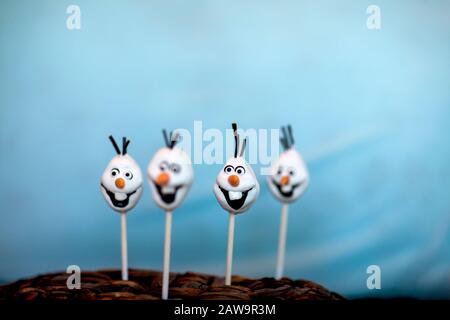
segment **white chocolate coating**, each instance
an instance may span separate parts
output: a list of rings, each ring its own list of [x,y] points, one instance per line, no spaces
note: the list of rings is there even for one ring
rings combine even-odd
[[[279,158],[274,162],[266,179],[271,192],[277,199],[283,203],[289,203],[293,202],[303,194],[309,183],[309,175],[305,164],[300,154],[294,149],[289,149],[280,154]]]
[[[137,203],[141,195],[143,188],[142,184],[143,180],[141,171],[138,165],[130,155],[127,154],[123,155],[116,155],[108,164],[102,175],[100,187],[103,195],[111,208],[118,212],[126,212],[132,209]]]
[[[179,206],[186,196],[192,184],[193,178],[193,170],[191,160],[185,152],[176,146],[172,148],[165,147],[157,151],[147,167],[147,177],[152,190],[152,196],[158,206],[164,210],[171,211]]]
[[[231,213],[241,213],[249,209],[252,204],[256,201],[259,193],[259,184],[254,172],[250,165],[248,165],[244,158],[240,157],[233,157],[229,159],[223,168],[219,173],[213,186],[213,190],[217,200],[224,210]]]

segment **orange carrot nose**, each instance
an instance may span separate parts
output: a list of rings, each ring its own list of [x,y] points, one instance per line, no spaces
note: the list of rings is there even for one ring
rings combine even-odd
[[[168,174],[164,172],[161,172],[156,179],[156,184],[160,186],[164,186],[168,184],[170,178]]]
[[[116,187],[120,189],[124,188],[125,184],[125,180],[122,178],[117,178],[115,181],[115,183]]]
[[[280,183],[282,187],[283,186],[284,186],[288,184],[289,182],[289,177],[287,176],[282,176],[281,179]]]
[[[239,185],[240,181],[238,176],[236,175],[231,175],[230,177],[229,175],[228,181],[231,186],[235,187]]]

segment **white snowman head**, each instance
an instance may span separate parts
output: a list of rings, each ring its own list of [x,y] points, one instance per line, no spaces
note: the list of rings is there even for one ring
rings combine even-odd
[[[178,207],[186,196],[189,190],[193,180],[193,170],[190,157],[182,150],[175,146],[178,138],[178,134],[172,135],[172,131],[168,136],[164,129],[163,134],[165,141],[166,147],[159,149],[149,163],[147,170],[147,175],[152,191],[153,198],[158,206],[164,210],[169,211],[173,210]]]
[[[230,158],[219,173],[213,186],[213,190],[217,200],[224,210],[230,213],[241,213],[247,210],[257,199],[259,192],[259,184],[256,178],[255,174],[250,165],[249,166],[243,157],[246,144],[246,140],[245,138],[240,148],[239,143],[239,136],[237,132],[237,127],[234,122],[232,125],[234,131],[235,145],[234,157]]]
[[[130,210],[136,205],[141,195],[143,187],[142,185],[143,181],[141,170],[138,165],[131,156],[127,154],[127,148],[130,141],[123,137],[122,152],[119,148],[116,142],[112,136],[109,137],[117,153],[108,164],[102,175],[100,185],[102,193],[110,207],[115,210],[122,213]]]
[[[267,176],[267,182],[272,193],[277,199],[283,203],[290,203],[296,200],[303,194],[307,187],[309,182],[309,175],[305,164],[301,156],[294,148],[294,139],[292,134],[292,130],[290,124],[286,127],[288,128],[282,127],[283,136],[279,139],[285,151],[280,154],[279,158],[275,161],[270,170],[270,175]]]

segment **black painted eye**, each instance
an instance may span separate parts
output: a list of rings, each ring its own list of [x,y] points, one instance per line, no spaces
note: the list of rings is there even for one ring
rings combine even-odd
[[[292,176],[295,174],[295,171],[291,169],[290,171],[289,169],[289,175]]]
[[[276,175],[277,173],[277,175],[281,175],[282,171],[281,168],[278,168]]]
[[[245,173],[245,171],[244,167],[240,166],[238,166],[237,168],[236,166],[235,172],[239,175],[241,175]]]
[[[182,170],[181,169],[180,165],[176,164],[171,164],[170,168],[172,172],[177,173],[178,173]]]
[[[125,177],[129,180],[131,180],[133,178],[133,174],[132,173],[128,171],[129,172],[125,172]]]
[[[229,165],[228,165],[224,168],[224,172],[226,173],[230,173],[234,170],[233,166]]]
[[[118,175],[120,173],[119,169],[115,168],[114,167],[111,171],[111,175],[114,176]]]
[[[161,162],[159,167],[161,171],[166,171],[168,169],[168,165],[166,161],[162,161],[164,162]]]

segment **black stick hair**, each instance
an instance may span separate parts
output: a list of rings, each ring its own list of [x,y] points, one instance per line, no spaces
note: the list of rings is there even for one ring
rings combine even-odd
[[[109,138],[115,150],[118,155],[122,154],[123,155],[127,154],[127,149],[130,142],[126,137],[123,137],[122,142],[122,151],[121,151],[112,135],[110,135]]]
[[[287,127],[290,141],[290,145],[293,146],[295,142],[292,131],[292,128],[290,124]]]
[[[171,143],[170,147],[171,149],[175,146],[178,141],[179,135],[178,131],[177,133],[173,134],[171,132]]]
[[[233,127],[234,143],[234,157],[237,158],[238,151],[239,147],[239,135],[237,133],[237,124],[233,122],[231,125],[232,129]]]
[[[122,147],[122,155],[126,155],[127,153],[127,149],[130,142],[131,141],[126,139],[128,138],[124,137],[123,136]]]
[[[236,123],[232,123],[232,127],[235,141],[235,147],[234,154],[234,158],[237,158],[239,145],[239,137],[237,133],[237,125]]]
[[[287,129],[283,126],[281,127],[282,133],[282,137],[280,137],[280,141],[284,149],[286,150],[290,149],[294,145],[295,141],[293,137],[292,129],[291,125],[287,125]]]
[[[242,157],[246,146],[246,140],[245,138],[241,147],[240,144],[240,137],[238,133],[237,132],[237,125],[236,123],[232,123],[232,127],[235,140],[235,144],[234,157],[237,158],[238,156]]]
[[[115,149],[117,154],[121,154],[120,150],[115,140],[111,134],[109,137],[109,138]]]
[[[164,141],[167,147],[170,147],[169,143],[169,139],[168,139],[166,130],[164,128],[162,131],[164,139]]]
[[[176,145],[177,141],[178,143],[179,133],[176,132],[175,134],[171,131],[168,136],[167,133],[167,132],[164,128],[162,131],[163,133],[164,141],[166,145],[167,148],[174,149],[172,148]]]
[[[286,128],[283,125],[281,128],[283,136],[283,140],[282,142],[284,146],[285,149],[289,149],[290,147],[289,141]]]

